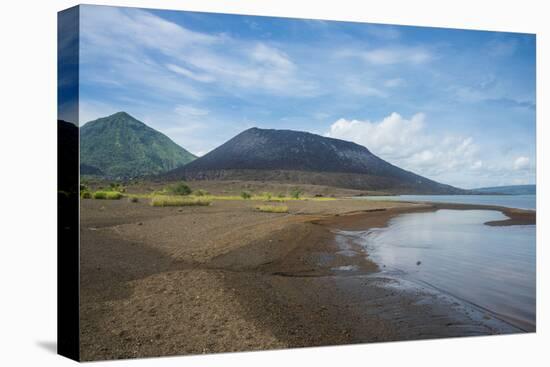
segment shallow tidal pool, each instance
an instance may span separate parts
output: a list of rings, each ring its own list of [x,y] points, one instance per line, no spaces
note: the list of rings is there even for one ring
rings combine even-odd
[[[370,258],[376,262],[384,272],[389,273],[430,286],[438,290],[489,312],[494,316],[526,331],[535,330],[536,312],[536,246],[534,225],[522,226],[490,227],[484,222],[506,219],[504,215],[497,211],[483,210],[438,210],[433,212],[403,214],[390,220],[387,227],[358,232],[347,232],[347,236],[352,236],[364,246]]]

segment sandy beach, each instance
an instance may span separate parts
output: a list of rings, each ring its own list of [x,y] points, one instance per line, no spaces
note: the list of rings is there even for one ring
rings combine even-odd
[[[511,333],[520,331],[487,315],[472,312],[459,303],[436,294],[428,289],[411,291],[394,280],[380,275],[378,267],[358,245],[349,242],[345,254],[335,240],[335,231],[383,227],[391,217],[408,212],[442,209],[488,209],[501,211],[511,219],[487,225],[531,224],[535,222],[535,212],[490,207],[450,204],[379,202],[341,198],[329,201],[300,200],[287,202],[289,213],[262,213],[254,209],[259,203],[248,200],[216,201],[206,207],[152,207],[145,198],[136,203],[125,200],[81,200],[81,351],[83,360],[88,360],[256,350],[401,340]],[[341,270],[349,266],[360,270],[350,275]]]

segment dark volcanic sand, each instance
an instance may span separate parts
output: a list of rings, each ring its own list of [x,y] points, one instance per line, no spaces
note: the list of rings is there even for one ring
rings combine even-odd
[[[434,210],[430,205],[348,200],[319,202],[307,201],[289,202],[290,214],[259,213],[253,209],[258,203],[247,201],[216,201],[210,207],[154,208],[145,202],[81,200],[81,354],[83,360],[88,360],[254,350],[474,335],[486,335],[519,331],[426,289],[412,290],[377,274],[377,267],[352,243],[344,254],[334,240],[331,229],[365,228],[384,225],[390,217],[409,210]],[[353,265],[355,272],[340,271],[338,267]],[[350,257],[349,250],[359,255]]]

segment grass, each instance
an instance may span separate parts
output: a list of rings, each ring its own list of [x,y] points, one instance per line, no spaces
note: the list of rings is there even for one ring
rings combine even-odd
[[[186,184],[184,183],[178,183],[170,187],[171,194],[178,195],[186,196],[191,194],[192,192],[191,188]]]
[[[276,205],[278,206],[272,205],[261,205],[255,208],[261,212],[278,213],[288,213],[288,207],[283,205]]]
[[[242,197],[240,198],[247,200],[247,199],[251,199],[252,198],[252,194],[248,193],[250,192],[243,191],[240,196]]]
[[[257,201],[262,201],[268,203],[282,203],[290,201],[329,201],[338,200],[337,198],[327,197],[313,197],[301,196],[297,198],[283,195],[279,196],[274,196],[268,193],[264,193],[256,195],[251,195],[250,198],[245,198],[240,195],[214,195],[202,190],[198,190],[189,195],[183,197],[190,199],[201,199],[212,202],[215,201],[240,201],[244,200]],[[143,194],[145,193],[137,194],[134,193],[130,194],[126,193],[125,196],[132,198],[133,197],[146,200],[157,196],[164,197],[176,196],[167,190],[160,190],[151,193]]]
[[[81,191],[80,193],[80,197],[83,199],[90,199],[92,198],[92,194],[88,191]]]
[[[118,200],[122,198],[123,196],[120,192],[116,191],[97,191],[92,194],[93,199],[110,200]]]
[[[177,206],[207,206],[211,204],[210,200],[204,198],[194,197],[171,196],[163,195],[152,196],[151,205],[156,207]]]

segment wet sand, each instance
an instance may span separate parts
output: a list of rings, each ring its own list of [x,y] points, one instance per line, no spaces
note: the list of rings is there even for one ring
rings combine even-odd
[[[210,207],[156,208],[145,202],[81,200],[81,350],[83,360],[89,360],[254,350],[431,338],[520,332],[509,326],[426,289],[411,289],[403,286],[396,280],[380,275],[377,265],[369,260],[363,249],[351,242],[344,248],[335,239],[334,230],[359,229],[384,226],[390,218],[405,212],[432,210],[449,206],[392,202],[372,202],[346,199],[334,201],[288,201],[289,214],[260,213],[254,210],[257,203],[249,201],[216,201]],[[507,210],[510,221],[501,225],[535,220],[532,212]],[[453,209],[466,209],[475,207],[453,205]]]

